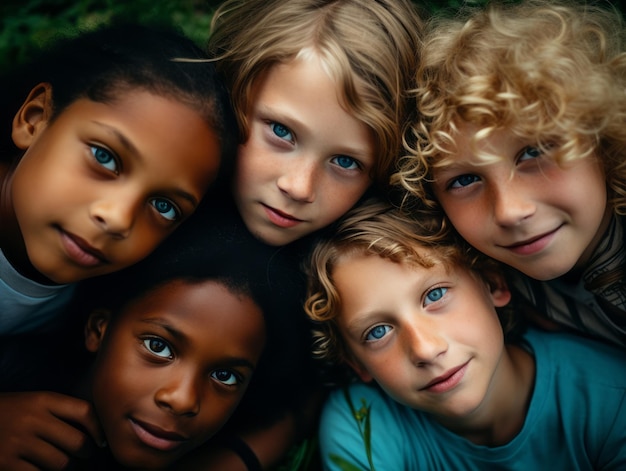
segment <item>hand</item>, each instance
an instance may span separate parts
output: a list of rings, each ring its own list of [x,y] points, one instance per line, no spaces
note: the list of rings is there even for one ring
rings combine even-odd
[[[42,469],[61,470],[68,466],[72,458],[87,458],[97,445],[104,443],[104,437],[92,407],[89,402],[69,396],[50,392],[24,392],[22,393],[0,393],[0,470],[23,471],[30,471]]]

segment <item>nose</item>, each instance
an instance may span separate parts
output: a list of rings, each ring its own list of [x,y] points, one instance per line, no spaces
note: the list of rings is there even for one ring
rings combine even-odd
[[[139,205],[138,198],[125,194],[122,193],[101,199],[91,205],[90,211],[92,220],[105,232],[116,238],[121,239],[127,238],[131,231],[133,226],[138,205]]]
[[[424,366],[430,364],[448,350],[448,342],[436,326],[429,322],[420,322],[419,325],[413,325],[405,329],[405,337],[406,347],[411,363],[417,366]]]
[[[494,218],[497,224],[503,227],[514,226],[519,224],[526,219],[534,214],[536,210],[536,206],[532,199],[528,197],[523,185],[516,181],[514,177],[505,181],[493,185],[491,195],[493,207]]]
[[[292,161],[289,165],[285,166],[277,181],[277,185],[281,192],[289,198],[295,201],[306,203],[312,203],[315,199],[316,182],[317,178],[316,163],[306,158],[299,158]]]
[[[176,415],[183,416],[192,417],[198,414],[200,409],[200,383],[195,374],[191,374],[186,372],[179,372],[174,374],[170,371],[164,380],[164,384],[158,389],[155,395],[155,401],[159,407],[164,408]]]

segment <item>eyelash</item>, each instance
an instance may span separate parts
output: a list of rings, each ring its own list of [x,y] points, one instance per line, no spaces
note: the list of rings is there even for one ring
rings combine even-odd
[[[364,337],[365,342],[374,342],[379,341],[385,337],[392,329],[392,327],[386,324],[379,324],[366,331]],[[370,335],[371,335],[377,330],[381,328],[385,328],[383,335],[378,338],[376,338],[370,339]]]
[[[243,383],[244,379],[241,375],[234,371],[223,369],[221,370],[216,370],[212,372],[210,376],[218,382],[223,385],[229,387],[235,387],[239,386]],[[225,373],[229,374],[231,378],[233,378],[235,382],[233,384],[229,384],[225,381],[218,379],[217,376],[220,373]]]
[[[448,287],[442,286],[438,286],[430,289],[425,293],[423,302],[424,306],[428,306],[439,302],[445,297],[449,289]],[[442,292],[438,299],[433,300],[428,297],[432,294],[436,292]]]
[[[173,348],[171,346],[168,342],[160,337],[156,336],[149,336],[142,339],[142,343],[150,355],[151,355],[160,359],[168,359],[170,360],[174,358]],[[158,342],[162,344],[165,349],[169,350],[170,354],[164,357],[158,354],[162,352],[156,352],[151,344],[154,342]]]
[[[96,145],[89,145],[90,151],[95,164],[109,172],[119,175],[122,166],[119,157],[113,152],[109,150],[104,147]],[[111,159],[106,162],[100,161],[99,157],[105,157]],[[107,165],[114,162],[115,168],[108,168]]]

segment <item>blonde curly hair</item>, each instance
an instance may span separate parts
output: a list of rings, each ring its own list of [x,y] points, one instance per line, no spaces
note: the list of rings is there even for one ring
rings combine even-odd
[[[415,116],[405,130],[404,144],[408,154],[400,160],[398,172],[392,176],[392,182],[432,207],[438,206],[429,188],[433,168],[447,166],[456,151],[455,137],[461,123],[470,123],[479,129],[471,142],[475,144],[495,131],[504,129],[521,138],[535,142],[561,163],[595,154],[601,159],[607,179],[610,203],[617,214],[626,214],[626,61],[624,24],[620,12],[585,4],[558,0],[528,0],[515,4],[494,4],[482,10],[467,9],[453,18],[433,18],[426,26],[424,43],[417,75]],[[486,162],[498,157],[491,155],[478,155]]]
[[[372,177],[376,183],[386,186],[397,159],[402,152],[402,124],[406,121],[410,100],[407,91],[412,88],[421,42],[422,22],[411,0],[228,0],[219,7],[212,20],[209,51],[217,60],[217,66],[229,84],[243,140],[248,137],[248,124],[246,116],[254,99],[254,85],[275,64],[286,63],[311,50],[319,54],[327,71],[339,85],[340,99],[348,112],[371,129],[375,139],[377,160]]]

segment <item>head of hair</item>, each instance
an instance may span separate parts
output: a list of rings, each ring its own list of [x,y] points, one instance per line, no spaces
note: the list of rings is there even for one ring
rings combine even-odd
[[[52,121],[76,100],[84,98],[101,103],[111,103],[126,93],[141,89],[159,96],[179,101],[199,113],[220,139],[222,152],[221,171],[229,173],[233,164],[238,140],[237,126],[227,89],[207,54],[192,41],[181,33],[167,26],[117,23],[93,30],[57,38],[29,62],[3,76],[4,92],[0,102],[5,129],[10,129],[11,121],[32,88],[41,82],[50,83],[52,90]],[[8,134],[0,149],[0,159],[12,161],[19,154]]]
[[[341,364],[349,355],[341,338],[337,323],[341,310],[341,298],[333,279],[333,271],[343,260],[362,255],[382,258],[391,262],[421,268],[430,268],[438,264],[443,265],[448,270],[459,267],[469,270],[473,275],[491,285],[498,282],[493,278],[501,273],[497,262],[476,251],[442,225],[442,219],[434,216],[428,211],[409,213],[386,202],[372,199],[350,211],[337,223],[335,232],[317,242],[308,261],[308,289],[305,309],[308,316],[315,322],[314,337],[314,356],[330,365]],[[505,334],[513,331],[515,319],[512,312],[506,309],[499,312]]]
[[[520,2],[495,2],[483,9],[467,7],[453,17],[435,17],[426,25],[424,44],[416,78],[414,116],[405,132],[405,145],[408,155],[401,159],[400,170],[391,179],[432,206],[437,205],[428,189],[433,167],[449,165],[451,156],[458,152],[455,140],[461,124],[468,123],[479,129],[472,140],[474,144],[496,131],[505,130],[544,149],[560,163],[597,154],[603,163],[613,207],[622,215],[626,212],[626,41],[623,20],[619,12],[588,3],[564,0],[524,0]],[[484,153],[477,156],[487,163],[499,157]]]
[[[216,57],[218,69],[228,78],[237,117],[244,140],[248,137],[248,124],[246,116],[254,99],[254,86],[273,65],[289,62],[310,51],[319,55],[327,71],[338,85],[339,100],[348,112],[371,130],[375,140],[377,161],[372,177],[376,183],[386,186],[392,166],[401,150],[401,128],[408,105],[406,91],[411,88],[413,72],[417,64],[421,27],[421,21],[411,0],[228,0],[222,4],[213,17],[209,47],[210,53]]]

